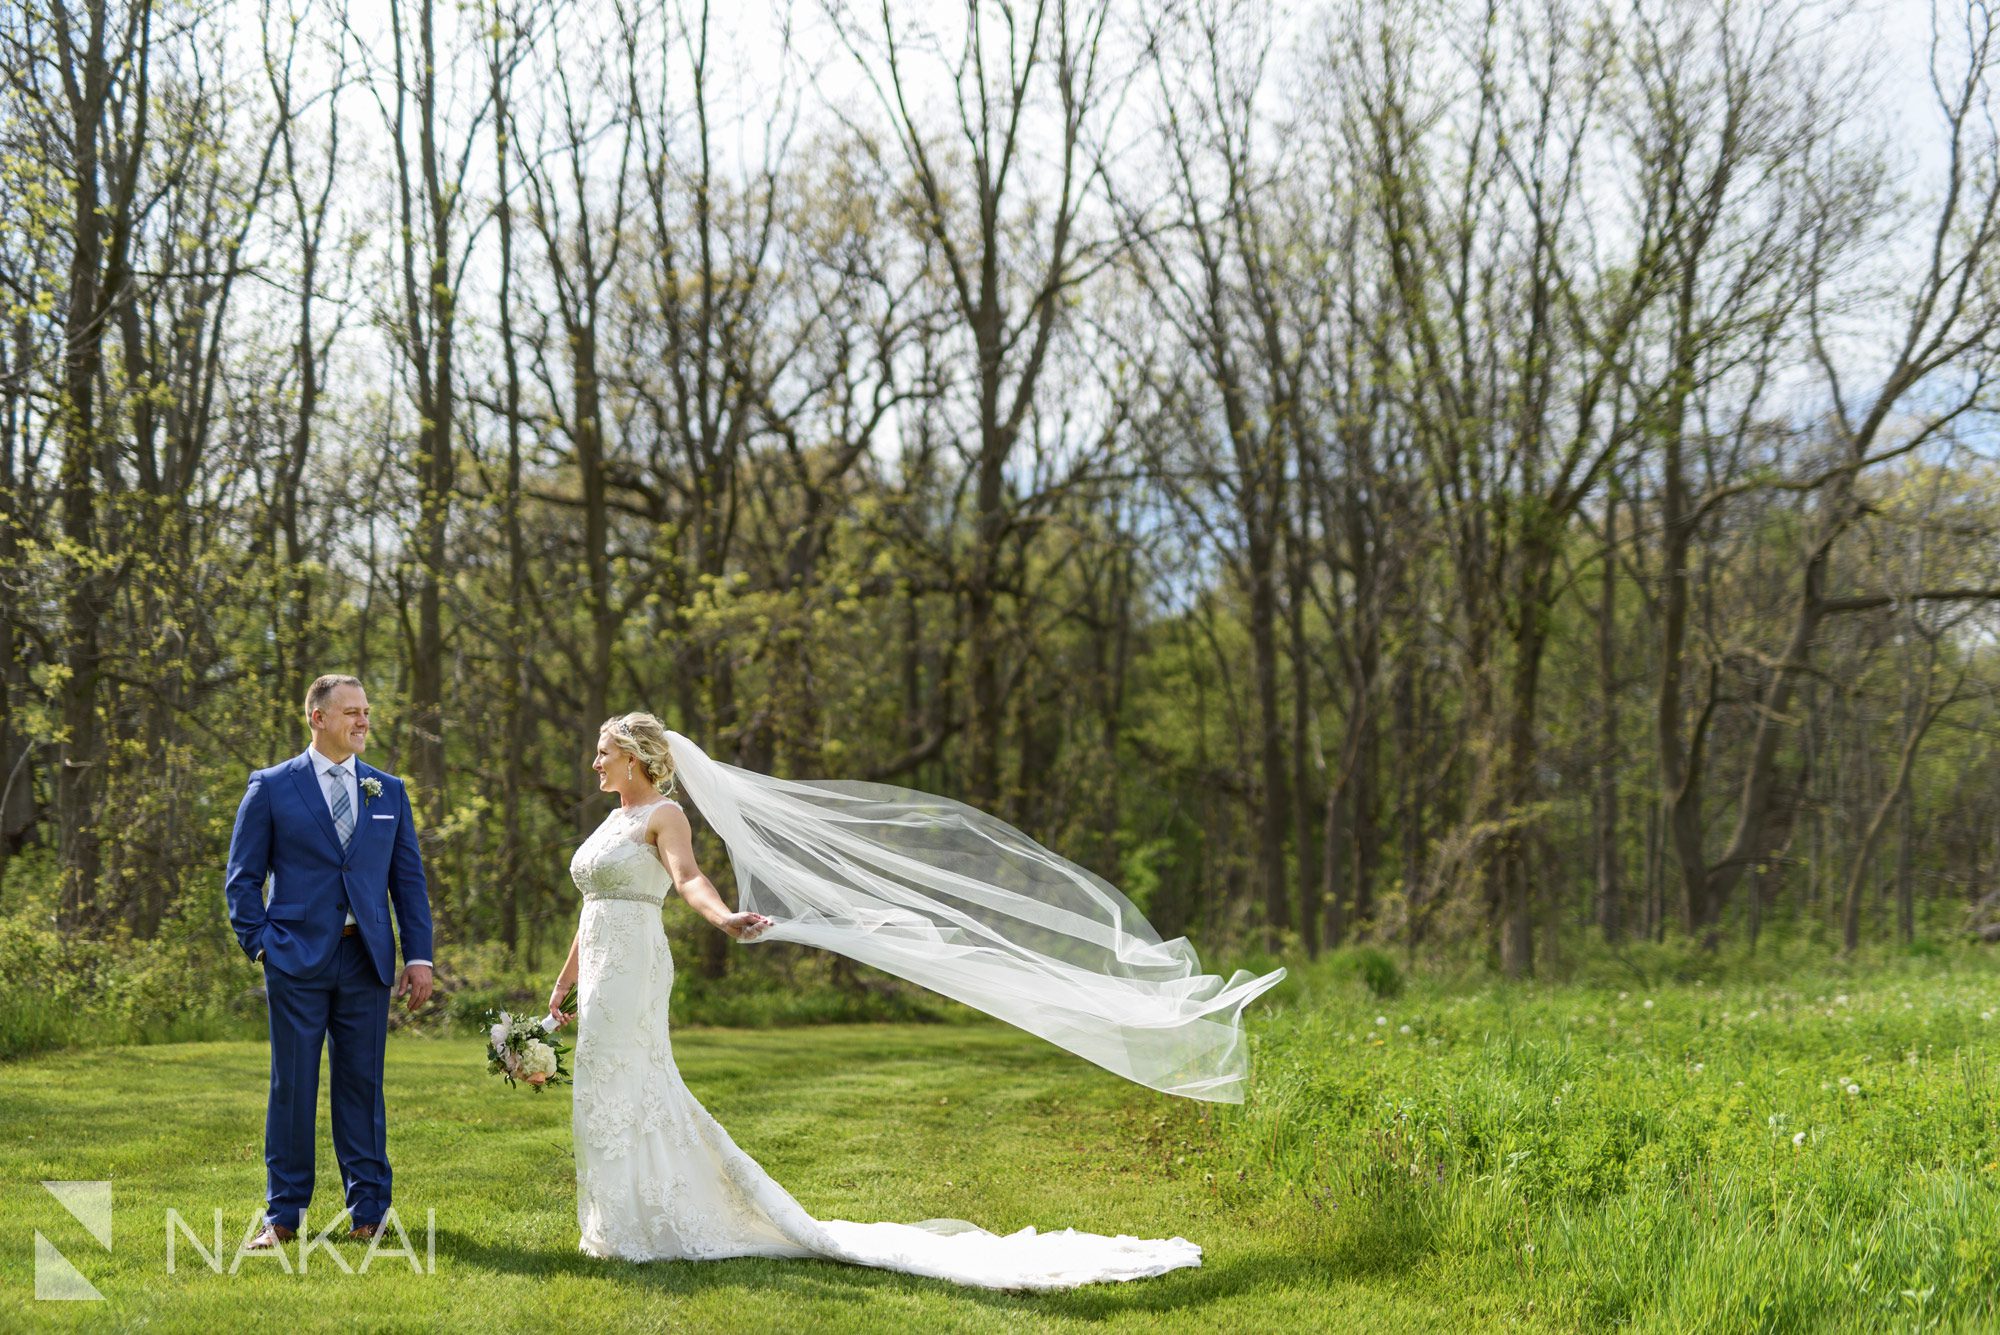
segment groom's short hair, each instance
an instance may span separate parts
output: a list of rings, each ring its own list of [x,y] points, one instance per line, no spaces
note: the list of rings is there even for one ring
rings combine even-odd
[[[315,679],[308,688],[305,698],[306,713],[309,723],[314,710],[323,708],[335,689],[344,686],[362,687],[362,683],[356,676],[341,674],[323,674]]]

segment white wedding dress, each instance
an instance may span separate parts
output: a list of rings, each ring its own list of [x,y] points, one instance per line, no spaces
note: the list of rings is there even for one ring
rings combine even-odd
[[[957,1219],[908,1224],[815,1220],[735,1143],[685,1086],[673,1060],[667,1022],[674,971],[660,909],[673,884],[653,845],[643,839],[650,805],[614,810],[574,854],[570,870],[582,894],[573,1113],[580,1249],[591,1256],[636,1261],[750,1256],[830,1259],[998,1289],[1046,1289],[1141,1278],[1200,1263],[1200,1247],[1180,1237],[1162,1240],[1026,1228],[1003,1237]]]

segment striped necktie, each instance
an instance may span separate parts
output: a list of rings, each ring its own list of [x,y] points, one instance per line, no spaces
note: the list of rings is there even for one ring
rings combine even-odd
[[[332,799],[332,814],[343,849],[349,843],[354,826],[354,818],[351,801],[348,795],[345,768],[338,766],[328,771],[329,777],[335,781],[336,785]]]

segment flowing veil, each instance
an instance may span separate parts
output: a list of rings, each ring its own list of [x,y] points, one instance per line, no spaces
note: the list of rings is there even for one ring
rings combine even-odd
[[[1101,877],[1047,850],[1012,826],[964,803],[910,789],[862,781],[780,779],[714,760],[683,734],[669,731],[669,746],[682,786],[727,847],[736,874],[740,909],[762,913],[777,921],[754,941],[793,941],[834,952],[922,985],[1024,1029],[1138,1083],[1169,1094],[1220,1102],[1241,1102],[1248,1070],[1241,1010],[1286,975],[1282,968],[1258,977],[1240,969],[1229,980],[1205,974],[1185,937],[1164,942],[1131,901]]]

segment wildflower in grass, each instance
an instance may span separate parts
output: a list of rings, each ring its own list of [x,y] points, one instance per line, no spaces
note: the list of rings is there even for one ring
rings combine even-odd
[[[1377,1027],[1386,1026],[1387,1020],[1385,1016],[1377,1015],[1374,1022]]]
[[[1803,1147],[1806,1141],[1806,1132],[1798,1131],[1792,1138],[1792,1143],[1795,1147]]]
[[[1399,1033],[1407,1035],[1412,1033],[1412,1027],[1407,1023],[1399,1026]],[[1914,1054],[1911,1059],[1914,1060]]]
[[[1849,1082],[1845,1088],[1847,1093],[1851,1096],[1858,1096],[1862,1091],[1858,1083]]]
[[[1649,1010],[1653,1009],[1654,1005],[1654,1001],[1649,998],[1643,1001],[1642,1004],[1643,1008]]]

